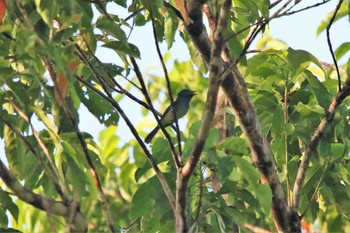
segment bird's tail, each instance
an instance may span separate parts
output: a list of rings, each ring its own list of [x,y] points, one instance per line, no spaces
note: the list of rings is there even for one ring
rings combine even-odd
[[[160,126],[158,126],[154,128],[148,135],[145,139],[146,144],[147,143],[150,143],[151,141],[154,137],[160,128],[158,127]]]

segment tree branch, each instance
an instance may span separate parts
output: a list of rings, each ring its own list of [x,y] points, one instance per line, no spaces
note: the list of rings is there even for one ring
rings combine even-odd
[[[64,217],[68,222],[71,221],[72,225],[72,229],[77,232],[87,232],[87,223],[85,217],[81,213],[77,205],[72,205],[69,203],[61,202],[38,195],[27,189],[22,186],[19,182],[6,167],[0,159],[0,177],[4,182],[18,198],[27,203],[31,205],[48,213]],[[71,213],[75,213],[73,217]]]
[[[350,95],[350,78],[349,75],[345,82],[343,87],[334,98],[329,107],[324,117],[315,131],[313,136],[302,159],[301,163],[299,167],[293,189],[293,197],[292,204],[293,208],[297,209],[299,205],[299,201],[303,183],[304,183],[306,173],[309,166],[310,160],[316,149],[323,134],[328,126],[333,120],[334,115],[336,110],[345,98]]]
[[[0,120],[4,122],[15,134],[21,138],[28,148],[33,154],[43,168],[44,171],[47,176],[52,183],[57,193],[59,194],[63,201],[68,201],[68,197],[64,194],[59,183],[57,183],[54,175],[49,168],[47,164],[42,158],[40,155],[40,153],[34,149],[33,145],[28,141],[26,137],[23,136],[19,130],[15,127],[6,119],[0,113]]]
[[[199,132],[189,158],[183,168],[178,170],[176,196],[176,210],[175,214],[176,224],[176,232],[186,232],[188,229],[188,225],[186,217],[186,206],[188,182],[192,174],[196,167],[203,149],[210,130],[211,129],[215,112],[217,96],[220,85],[220,73],[222,72],[223,66],[221,62],[221,54],[224,43],[224,35],[226,31],[228,16],[232,2],[231,0],[225,0],[220,11],[219,21],[213,38],[213,43],[210,54],[209,73],[209,84],[206,103]],[[197,6],[201,9],[203,6]]]
[[[266,177],[273,194],[271,211],[276,224],[277,229],[283,231],[295,231],[299,233],[300,229],[294,229],[292,225],[289,225],[289,215],[294,215],[294,212],[290,211],[287,204],[282,186],[278,178],[271,150],[269,144],[262,134],[258,118],[251,100],[243,78],[236,66],[234,66],[232,70],[223,81],[221,85],[233,109],[233,111],[245,135],[252,154],[253,160],[259,171]],[[194,22],[186,28],[193,42],[207,64],[210,65],[210,51],[211,45],[206,32],[203,28],[201,12],[201,8],[197,6],[198,7],[190,8],[188,7],[189,15]],[[188,6],[196,6],[196,1],[187,1]],[[224,60],[220,62],[224,64]],[[230,65],[226,64],[226,68]]]

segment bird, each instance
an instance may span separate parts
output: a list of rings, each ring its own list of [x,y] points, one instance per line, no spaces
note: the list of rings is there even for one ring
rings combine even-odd
[[[174,113],[173,114],[173,109],[175,109],[177,119],[181,118],[186,115],[188,111],[190,106],[190,102],[192,98],[192,97],[197,94],[193,91],[188,89],[184,89],[179,92],[177,98],[174,103],[172,109],[171,105],[167,107],[160,120],[161,126],[166,127],[170,125],[175,122]],[[156,134],[160,128],[159,124],[151,131],[145,139],[145,143],[150,143],[153,138]]]

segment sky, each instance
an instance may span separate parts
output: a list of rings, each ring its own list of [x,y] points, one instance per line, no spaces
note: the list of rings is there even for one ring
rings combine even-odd
[[[273,38],[281,40],[294,49],[304,49],[311,53],[321,60],[328,63],[333,63],[331,57],[326,41],[326,36],[324,32],[320,36],[316,37],[316,31],[319,24],[329,12],[333,10],[338,2],[337,0],[331,2],[316,8],[305,11],[291,16],[279,18],[270,22],[270,34]],[[135,27],[129,41],[139,47],[141,54],[141,60],[138,60],[142,73],[146,71],[161,75],[162,69],[156,52],[151,28],[149,24],[147,27]],[[80,129],[91,134],[97,140],[98,134],[104,127],[83,107],[80,110]],[[333,48],[337,48],[340,44],[348,39],[343,35],[350,35],[350,25],[348,20],[343,20],[334,24],[331,29],[331,37],[333,44]],[[190,59],[188,51],[185,44],[177,33],[173,46],[170,51],[173,60],[186,61]],[[118,63],[119,59],[113,51],[100,47],[97,51],[97,55],[102,61]],[[121,118],[118,126],[117,135],[123,135],[121,143],[126,142],[133,137]],[[132,121],[136,123],[140,121],[142,117],[138,110],[128,108],[127,102],[123,100],[122,107],[128,110],[127,114],[132,117]],[[110,13],[119,15],[121,18],[125,18],[129,14],[119,6],[107,9]],[[303,0],[296,9],[302,8],[313,4],[318,1],[310,0]],[[0,157],[5,163],[3,144],[3,138],[0,141]],[[165,42],[161,46],[163,54],[167,52]],[[184,121],[180,121],[180,128],[185,129]],[[253,43],[251,48],[255,48]],[[167,70],[171,70],[170,66]]]

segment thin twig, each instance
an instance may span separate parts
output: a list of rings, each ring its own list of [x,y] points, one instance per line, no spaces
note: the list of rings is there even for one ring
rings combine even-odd
[[[130,130],[133,135],[145,153],[146,156],[157,176],[169,201],[170,205],[173,210],[175,209],[175,199],[169,186],[163,174],[160,170],[155,159],[153,157],[144,143],[140,137],[132,122],[131,121],[124,112],[120,106],[114,99],[113,97],[108,96],[108,94],[105,94],[96,88],[92,85],[77,76],[75,76],[78,80],[97,94],[108,101],[117,111],[126,123]]]
[[[171,138],[169,134],[161,123],[160,119],[156,113],[151,100],[148,94],[145,82],[144,81],[140,70],[138,65],[133,57],[130,57],[130,59],[134,67],[134,70],[139,81],[140,82],[143,94],[145,97],[150,109],[154,116],[156,120],[158,125],[164,134],[169,143],[170,149],[172,153],[173,158],[176,166],[178,168],[182,167],[182,163],[179,159],[179,156],[176,155],[176,150],[173,144],[172,142],[171,144]]]
[[[114,79],[112,75],[109,71],[107,67],[105,67],[104,63],[101,62],[96,55],[95,56],[89,48],[89,53],[93,58],[99,65],[99,66],[103,68],[104,71],[112,82],[119,90],[118,90],[113,86],[109,86],[108,82],[106,81],[104,77],[99,74],[95,68],[91,69],[96,77],[99,77],[96,79],[100,79],[114,91],[120,94],[124,94],[125,95],[132,100],[147,109],[150,109],[147,103],[139,99],[124,88]],[[78,52],[77,55],[83,63],[90,67],[93,67],[89,60],[84,56],[83,55],[84,53],[76,43],[75,45]],[[133,82],[127,79],[126,80],[138,89],[141,90],[141,88],[139,87]],[[157,112],[158,116],[159,115],[161,113]]]
[[[126,18],[125,17],[123,21],[127,21],[132,18],[133,18],[138,14],[144,10],[146,9],[143,7],[140,8],[134,11],[128,16]]]
[[[275,18],[279,18],[283,16],[288,16],[298,13],[314,8],[318,7],[331,1],[332,0],[323,0],[323,1],[306,7],[302,8],[298,10],[287,12],[291,9],[289,9],[286,11],[278,15],[277,14]]]
[[[339,92],[341,89],[341,79],[339,70],[337,61],[333,50],[331,41],[330,36],[330,29],[335,19],[336,15],[339,10],[341,5],[343,2],[343,0],[340,0],[337,5],[335,10],[328,25],[327,26],[326,32],[327,38],[327,42],[334,64],[335,65],[338,79],[338,84]]]
[[[275,2],[271,3],[269,9],[272,9],[273,8],[281,2],[283,0],[276,0]]]
[[[285,176],[286,182],[286,191],[287,201],[289,205],[291,201],[290,198],[290,187],[288,175],[289,175],[288,166],[288,136],[287,132],[284,132],[284,146],[285,160],[286,172]],[[284,125],[285,127],[288,123],[288,91],[289,75],[286,76],[284,95],[284,100],[285,100],[283,104],[284,118]]]
[[[29,126],[35,138],[45,155],[55,175],[59,182],[59,184],[56,183],[54,176],[51,171],[47,166],[46,164],[38,154],[33,150],[35,149],[32,150],[41,164],[42,165],[45,172],[46,173],[53,184],[56,190],[63,200],[68,201],[68,193],[67,188],[64,182],[62,177],[59,172],[54,162],[51,157],[49,152],[47,148],[37,132],[31,122],[31,120],[28,115],[21,110],[14,102],[9,96],[8,100],[14,109],[23,119]],[[17,134],[21,135],[18,131]],[[13,130],[16,127],[12,127]],[[24,139],[24,137],[21,138]],[[32,148],[31,145],[30,148]]]
[[[322,183],[324,177],[325,177],[327,169],[328,169],[329,161],[330,163],[330,159],[331,158],[327,159],[326,163],[323,167],[322,174],[316,186],[312,196],[310,199],[310,200],[306,207],[300,216],[300,220],[301,219],[303,218],[310,207],[312,203],[315,198],[315,197],[319,190]]]
[[[179,165],[182,164],[182,160],[181,155],[182,155],[181,142],[181,136],[179,128],[178,120],[175,109],[174,108],[174,99],[172,95],[172,91],[171,87],[170,80],[166,66],[160,49],[159,44],[157,37],[156,30],[156,24],[155,24],[152,11],[151,12],[151,17],[153,33],[156,50],[162,66],[167,86],[168,94],[170,102],[170,105],[173,110],[173,116],[175,120],[175,125],[178,143],[179,152],[178,154],[174,154],[175,157],[179,157],[175,159],[178,161]],[[171,141],[168,143],[172,143]]]
[[[57,82],[56,75],[51,64],[47,59],[43,59],[44,63],[48,70],[49,75],[59,96],[62,101],[62,107],[73,128],[75,132],[79,142],[83,150],[86,159],[90,168],[90,171],[94,180],[96,186],[98,190],[103,211],[105,215],[108,228],[113,233],[115,232],[108,206],[106,198],[104,192],[102,188],[101,182],[95,166],[91,157],[88,150],[87,145],[81,132],[79,128],[76,120],[74,116],[69,109],[61,91],[58,87]]]
[[[110,72],[110,71],[105,65],[94,53],[88,45],[88,42],[83,38],[84,41],[89,53],[92,57],[99,65],[99,66],[103,68],[104,72],[106,73],[108,77],[113,83],[113,84],[117,86],[120,90],[115,90],[116,92],[125,94],[129,93],[114,79],[114,77]],[[124,75],[120,75],[121,77],[133,86],[139,90],[141,90],[141,89],[137,84],[123,76]],[[79,54],[81,54],[85,52],[75,43],[73,39],[70,40],[73,42],[74,42],[75,46],[79,51],[79,52],[78,56],[81,58]],[[108,86],[108,82],[106,82],[107,84]],[[103,76],[100,77],[104,78]],[[84,60],[86,59],[81,59]]]

